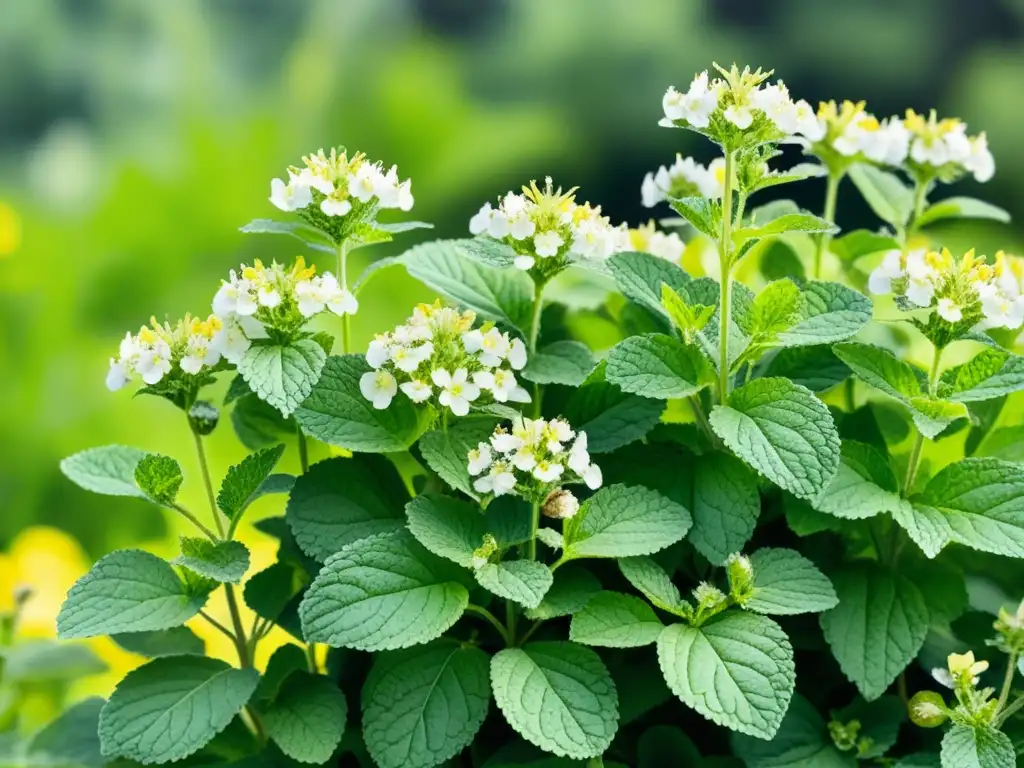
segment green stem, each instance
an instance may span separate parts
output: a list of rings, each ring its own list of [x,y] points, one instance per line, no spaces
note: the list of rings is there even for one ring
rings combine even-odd
[[[718,445],[718,440],[717,435],[715,434],[705,413],[702,405],[698,397],[694,395],[687,398],[694,416],[695,421],[712,445]]]
[[[1008,699],[1012,685],[1013,679],[1016,670],[1017,654],[1015,651],[1010,653],[1005,674],[1003,683],[997,705],[996,712],[1000,713],[1004,708]]]
[[[214,542],[220,541],[219,537],[199,520],[195,515],[176,502],[171,502],[170,507],[194,524],[201,532]]]
[[[537,533],[539,528],[540,508],[540,502],[534,501],[531,505],[531,533],[528,542],[527,556],[529,560],[536,560],[537,554]]]
[[[540,282],[535,285],[535,297],[528,341],[528,353],[530,360],[536,352],[540,329],[543,306],[543,293],[547,283]],[[532,401],[534,418],[540,418],[542,413],[542,393],[541,384],[534,382],[533,387],[533,394]]]
[[[732,185],[734,158],[732,151],[725,154],[725,176],[722,203],[722,225],[719,245],[720,269],[719,356],[719,402],[725,404],[729,393],[730,372],[728,339],[731,314],[731,265]]]
[[[204,611],[200,611],[199,615],[219,631],[228,637],[234,642],[235,638],[234,634],[226,627]]]
[[[484,619],[496,629],[506,644],[511,645],[510,637],[506,628],[491,612],[484,608],[473,604],[468,604],[464,612],[477,615]]]
[[[838,187],[841,179],[840,175],[829,173],[827,177],[823,217],[829,224],[834,224],[837,199]],[[817,239],[814,261],[814,269],[813,273],[814,279],[820,279],[823,255],[832,239],[832,234],[823,232]]]
[[[348,242],[346,238],[339,245],[337,251],[337,277],[343,290],[348,290],[347,275],[347,266]],[[342,354],[348,354],[351,348],[351,331],[350,314],[345,314],[342,319]]]
[[[506,600],[506,624],[508,631],[508,635],[509,645],[515,645],[517,616],[516,605],[510,600]]]
[[[545,622],[544,620],[535,621],[518,642],[520,646],[524,645],[532,636]]]
[[[210,505],[211,511],[218,533],[222,539],[226,537],[226,533],[221,514],[217,506],[214,490],[206,456],[202,437],[199,432],[193,429],[192,430],[205,488]]]
[[[998,728],[1002,726],[1010,716],[1017,712],[1022,707],[1024,707],[1024,696],[1021,696],[1009,705],[997,715],[993,723],[994,726]]]
[[[301,470],[304,475],[309,469],[309,462],[308,447],[306,437],[302,431],[301,426],[297,426],[297,436],[298,448]]]
[[[903,486],[903,493],[906,497],[912,492],[923,450],[925,436],[918,430],[909,460]],[[934,396],[936,389],[939,375],[939,371],[943,348],[936,346],[929,375],[929,393]]]

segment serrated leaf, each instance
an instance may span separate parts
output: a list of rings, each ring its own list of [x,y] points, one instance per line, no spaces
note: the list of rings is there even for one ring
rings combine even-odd
[[[614,255],[608,259],[607,263],[619,290],[628,298],[660,316],[667,318],[667,314],[662,304],[662,284],[666,285],[677,292],[691,282],[691,278],[678,266],[662,258],[647,253],[633,252],[622,252]]]
[[[600,490],[582,504],[577,514],[563,523],[563,534],[565,541],[564,557],[568,559],[587,557],[623,557],[652,554],[682,539],[690,528],[692,521],[690,514],[686,508],[659,493],[640,486],[611,485]]]
[[[406,505],[407,526],[419,543],[435,554],[468,568],[472,566],[474,550],[481,546],[485,535],[488,531],[484,516],[476,505],[435,494],[424,494],[414,498]]]
[[[699,232],[709,237],[713,240],[719,236],[719,224],[721,216],[718,210],[718,204],[701,196],[691,196],[680,198],[670,198],[669,203],[674,210],[685,219]]]
[[[857,163],[849,169],[849,175],[865,200],[877,216],[900,231],[909,220],[914,208],[913,192],[895,175],[870,165]]]
[[[786,635],[778,625],[766,617],[738,612],[728,612],[718,615],[699,627],[676,624],[666,627],[658,639],[658,657],[666,681],[676,696],[703,716],[733,730],[763,739],[772,739],[786,712],[793,692],[795,673],[792,648]]]
[[[283,626],[282,616],[308,583],[308,576],[302,571],[285,562],[277,562],[265,569],[256,573],[247,580],[243,592],[245,602],[258,616]],[[283,627],[292,632],[291,626]]]
[[[781,215],[759,226],[750,226],[737,229],[733,234],[734,243],[740,244],[750,240],[756,240],[789,232],[816,233],[830,233],[838,231],[838,227],[821,217],[805,212],[800,212]]]
[[[789,347],[781,349],[769,359],[761,375],[765,377],[789,378],[794,383],[805,387],[814,392],[822,392],[845,381],[851,374],[850,370],[834,353],[829,345]]]
[[[488,563],[475,571],[476,580],[483,587],[494,594],[517,603],[529,609],[536,609],[553,583],[552,571],[540,562],[528,560],[513,560],[496,563]]]
[[[614,739],[618,722],[616,690],[608,670],[592,650],[570,642],[537,642],[518,648],[507,648],[497,653],[491,661],[491,683],[496,702],[510,725],[524,738],[544,750],[566,758],[585,759],[602,755]]]
[[[737,458],[721,453],[710,453],[696,458],[692,474],[692,486],[690,508],[693,519],[693,526],[688,535],[688,539],[698,551],[716,565],[722,565],[731,554],[741,551],[754,532],[760,510],[760,499],[756,476]]]
[[[735,754],[750,768],[856,768],[858,763],[853,754],[840,752],[833,742],[824,720],[808,701],[798,694],[793,698],[775,737],[769,742],[741,734],[734,734],[730,740]]]
[[[834,345],[833,349],[835,353],[853,372],[859,378],[893,398],[906,402],[911,398],[923,395],[924,372],[899,359],[887,349],[857,342],[846,342]]]
[[[862,294],[838,283],[817,281],[810,281],[803,286],[799,320],[790,327],[780,330],[777,342],[784,346],[802,346],[834,343],[851,337],[870,321],[872,316],[872,301]]]
[[[120,550],[101,558],[70,590],[57,618],[58,635],[63,639],[83,638],[109,634],[167,629],[180,625],[198,613],[206,601],[206,594],[190,595],[185,585],[168,563],[152,554],[138,550]]]
[[[203,577],[222,583],[239,584],[250,566],[249,550],[239,541],[230,541],[214,542],[207,539],[181,537],[181,555],[171,561],[172,565],[182,566]]]
[[[1005,210],[988,202],[971,197],[955,196],[938,201],[926,208],[915,221],[915,226],[919,228],[927,226],[941,220],[962,218],[979,219],[984,219],[1006,223],[1011,222],[1010,214]]]
[[[842,442],[840,465],[834,478],[812,503],[816,510],[845,519],[861,519],[884,513],[896,515],[909,503],[900,497],[898,481],[887,459],[872,446],[851,440]]]
[[[150,658],[179,655],[203,655],[205,651],[205,642],[188,627],[182,626],[163,630],[114,634],[110,638],[124,650]]]
[[[417,407],[405,396],[396,397],[387,409],[378,410],[360,393],[359,380],[362,374],[371,370],[363,357],[358,355],[328,357],[316,386],[294,415],[305,433],[323,442],[358,452],[381,453],[406,451],[425,431],[429,423],[429,409]]]
[[[297,425],[293,417],[286,418],[277,410],[251,392],[239,398],[235,403],[230,415],[232,426],[241,443],[248,449],[253,451],[273,446],[295,437]]]
[[[285,679],[272,703],[263,710],[262,717],[267,734],[288,757],[303,763],[322,764],[329,760],[340,742],[345,728],[348,710],[345,696],[330,679],[300,670],[294,672]]]
[[[639,598],[617,592],[603,591],[593,596],[582,610],[573,615],[570,626],[569,640],[589,645],[618,648],[639,647],[655,643],[664,626],[649,605]]]
[[[742,600],[742,607],[757,613],[776,615],[786,615],[821,612],[836,606],[838,599],[830,581],[812,562],[794,550],[767,548],[754,552],[750,557],[754,578],[750,597]]]
[[[323,642],[332,646],[371,651],[396,649],[427,642],[439,636],[456,622],[468,605],[468,591],[455,567],[427,551],[406,531],[360,539],[328,559],[304,597],[299,611],[304,635],[308,642]]]
[[[430,468],[453,489],[462,491],[474,499],[478,496],[472,487],[472,479],[468,472],[468,452],[482,442],[487,442],[497,421],[492,418],[478,418],[476,419],[462,419],[449,426],[447,430],[435,429],[423,435],[418,444],[422,456]]]
[[[135,483],[145,496],[158,503],[168,505],[173,503],[183,481],[182,471],[177,461],[170,457],[154,454],[148,454],[141,459],[137,465],[134,473]]]
[[[649,433],[659,421],[665,406],[662,402],[624,392],[618,387],[608,382],[605,377],[606,363],[601,362],[584,383],[571,391],[562,408],[563,415],[577,431],[587,432],[588,438],[588,448],[592,454],[606,453],[640,439]]]
[[[601,584],[588,570],[579,565],[570,563],[558,569],[553,575],[553,583],[538,606],[524,611],[526,617],[533,620],[544,620],[574,614],[582,609],[593,595],[601,590]]]
[[[888,571],[875,562],[862,561],[844,566],[830,576],[839,601],[837,606],[819,617],[825,638],[844,673],[856,686],[866,700],[871,701],[881,696],[918,653],[927,634],[929,615],[923,596],[917,586],[906,576]]]
[[[928,397],[910,398],[908,404],[915,427],[927,438],[934,439],[956,420],[969,417],[969,411],[963,403],[950,402]]]
[[[650,557],[640,556],[619,559],[618,563],[620,571],[630,584],[644,595],[656,607],[682,617],[691,616],[692,608],[681,596],[678,589],[663,568]]]
[[[838,469],[840,442],[829,409],[809,390],[784,379],[764,378],[750,382],[730,394],[727,406],[715,406],[710,416],[711,427],[734,453],[768,479],[799,497],[811,498],[819,494],[831,481]]]
[[[149,454],[139,449],[125,446],[111,445],[85,450],[63,459],[59,465],[64,475],[81,488],[104,495],[146,497],[145,493],[135,483],[135,468]]]
[[[830,250],[843,262],[850,264],[863,256],[900,248],[899,243],[890,236],[880,234],[859,228],[833,240],[830,245]]]
[[[533,281],[524,271],[484,265],[483,259],[476,258],[481,248],[487,248],[492,251],[498,248],[511,253],[511,249],[496,243],[491,245],[472,240],[443,240],[421,244],[405,252],[400,258],[410,275],[460,306],[472,309],[482,318],[505,324],[520,330],[528,329],[534,293]]]
[[[237,520],[252,501],[259,496],[265,482],[283,454],[285,449],[284,444],[250,454],[240,463],[229,468],[221,485],[217,498],[218,506],[230,520]]]
[[[158,658],[131,672],[120,682],[101,712],[99,730],[103,754],[108,757],[123,757],[147,764],[179,760],[193,754],[226,728],[254,693],[260,676],[254,669],[235,669],[221,660],[195,656]]]
[[[78,768],[102,768],[106,763],[102,755],[98,734],[98,723],[101,710],[105,702],[101,698],[93,697],[76,703],[34,735],[26,750],[26,763],[16,763],[30,768],[34,766],[64,766]]]
[[[311,339],[301,339],[287,346],[275,344],[255,344],[247,351],[236,368],[256,395],[279,411],[286,417],[290,416],[312,391],[320,376],[327,357],[322,347]]]
[[[698,350],[662,333],[642,336],[633,336],[616,345],[610,352],[607,360],[606,379],[624,391],[653,399],[664,400],[689,397],[712,383],[715,377],[711,366]]]
[[[768,283],[756,296],[751,311],[750,326],[747,330],[749,335],[771,341],[778,337],[780,333],[794,325],[799,320],[803,298],[800,290],[788,277]]]
[[[939,387],[940,396],[961,403],[986,401],[1024,389],[1024,356],[1013,355],[1001,350],[984,349],[968,362],[950,369],[943,373]]]
[[[299,547],[309,556],[321,561],[357,540],[376,534],[402,530],[405,525],[404,509],[408,496],[398,473],[392,464],[382,457],[371,455],[357,455],[350,458],[335,457],[318,462],[297,479],[289,498],[285,517]]]
[[[583,383],[596,364],[592,353],[586,345],[578,341],[564,340],[555,342],[542,348],[529,358],[526,368],[522,372],[522,379],[540,384],[558,384],[568,386],[577,386]]]
[[[990,726],[981,726],[973,727],[957,724],[949,729],[943,738],[941,748],[941,768],[1016,768],[1017,758],[1013,743],[1007,735]]]
[[[378,655],[363,690],[363,736],[368,750],[379,768],[430,768],[452,758],[470,744],[486,717],[490,700],[489,659],[479,648],[444,640],[421,647]]]

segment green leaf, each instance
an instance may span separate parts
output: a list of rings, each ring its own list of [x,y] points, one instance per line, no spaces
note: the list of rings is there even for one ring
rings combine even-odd
[[[284,683],[295,671],[308,671],[309,660],[305,651],[298,645],[287,643],[276,648],[268,661],[255,695],[254,699],[261,703],[274,701]]]
[[[487,654],[478,648],[444,639],[422,647],[382,654],[377,657],[363,689],[363,737],[368,751],[379,768],[431,768],[454,757],[471,743],[487,715],[490,698],[489,661]]]
[[[833,349],[836,355],[864,382],[890,396],[906,403],[909,399],[923,395],[924,373],[910,364],[898,359],[892,352],[883,348],[856,342],[847,342],[834,345]]]
[[[240,518],[245,509],[260,495],[264,484],[285,450],[284,444],[250,454],[240,463],[229,468],[226,474],[217,497],[218,506],[230,520],[234,521]]]
[[[84,489],[104,495],[146,497],[145,493],[135,483],[135,471],[137,466],[149,454],[139,449],[125,446],[111,445],[84,450],[62,460],[60,464],[61,471],[73,482]]]
[[[849,169],[849,176],[875,214],[884,221],[892,225],[898,230],[905,226],[913,213],[914,202],[913,193],[897,176],[867,164],[856,164]]]
[[[814,498],[830,483],[838,468],[840,443],[829,409],[809,390],[784,379],[764,378],[750,382],[730,394],[727,406],[716,406],[710,415],[712,428],[731,450],[761,474],[784,489],[801,498]]]
[[[0,648],[0,660],[3,664],[4,683],[26,685],[51,684],[55,683],[66,684],[81,678],[99,674],[107,671],[107,665],[86,645],[40,639],[36,640],[21,640],[17,645]]]
[[[576,429],[587,433],[589,451],[594,454],[606,453],[640,439],[649,433],[659,421],[664,406],[662,402],[624,392],[618,387],[605,380],[606,363],[601,362],[581,386],[573,389],[561,410],[564,416]]]
[[[238,364],[237,369],[255,394],[287,417],[293,413],[312,391],[320,376],[327,356],[322,347],[311,339],[301,339],[287,346],[275,344],[253,344]]]
[[[664,626],[647,603],[635,596],[603,590],[590,599],[584,609],[572,616],[569,636],[570,640],[587,645],[620,648],[639,647],[655,643]]]
[[[199,612],[206,600],[207,594],[190,595],[185,585],[168,563],[152,554],[138,550],[120,550],[103,557],[71,588],[57,618],[58,635],[62,639],[82,638],[119,633],[167,629],[181,625]]]
[[[203,655],[205,651],[205,642],[188,627],[182,626],[168,629],[142,632],[123,633],[112,635],[111,639],[124,650],[150,658],[179,655]]]
[[[942,375],[939,387],[940,396],[958,402],[978,402],[992,399],[1024,389],[1024,356],[1013,355],[1001,350],[985,349],[980,352],[970,361],[962,365],[949,369]]]
[[[475,576],[478,583],[492,593],[507,600],[511,600],[529,609],[537,609],[553,582],[552,572],[548,567],[539,562],[528,560],[513,560],[496,563],[489,563],[476,570]]]
[[[730,555],[740,551],[753,534],[760,511],[760,500],[756,476],[737,458],[721,453],[710,453],[696,458],[692,473],[692,499],[690,505],[694,525],[687,538],[701,554],[714,564],[722,565]]]
[[[727,612],[718,615],[699,627],[676,624],[666,627],[657,640],[659,661],[669,689],[686,704],[719,725],[763,739],[771,739],[776,733],[788,707],[795,683],[795,672],[792,648],[786,635],[778,625],[766,617],[738,612]]]
[[[563,757],[585,759],[602,755],[613,741],[618,725],[617,694],[610,674],[596,653],[585,647],[569,642],[536,642],[517,648],[507,648],[498,652],[491,661],[491,681],[495,700],[510,725],[524,738],[544,750]]]
[[[160,504],[169,505],[173,503],[183,481],[183,477],[180,466],[173,458],[154,454],[148,454],[140,460],[135,469],[134,475],[136,484],[148,498]]]
[[[692,608],[680,595],[679,591],[666,571],[650,557],[640,556],[619,559],[618,566],[624,577],[654,605],[663,610],[681,617],[686,617],[692,614]]]
[[[306,585],[308,577],[296,568],[286,562],[277,562],[267,568],[256,573],[246,581],[243,594],[246,604],[258,615],[267,620],[278,623],[288,607]]]
[[[481,546],[485,535],[488,531],[484,516],[476,505],[436,494],[424,494],[414,498],[406,505],[406,515],[408,519],[408,528],[421,544],[434,554],[452,561],[466,568],[472,568],[473,552]]]
[[[916,397],[909,400],[908,405],[916,428],[927,438],[934,439],[952,423],[960,418],[969,418],[969,411],[963,403],[957,403],[926,397]]]
[[[858,763],[853,754],[840,752],[834,744],[823,719],[806,699],[797,694],[793,698],[775,737],[768,742],[741,734],[732,735],[731,742],[734,753],[750,768],[857,768]]]
[[[899,244],[892,236],[879,234],[859,228],[833,240],[830,245],[830,250],[842,261],[847,264],[851,264],[861,257],[877,253],[901,248]]]
[[[284,418],[278,410],[263,401],[256,394],[248,393],[238,399],[231,413],[231,422],[236,434],[243,445],[251,451],[274,446],[294,437],[296,432],[296,423],[293,417]]]
[[[447,430],[435,429],[423,435],[418,444],[423,458],[431,469],[453,489],[462,491],[474,499],[478,497],[472,486],[472,479],[468,472],[468,452],[477,447],[480,442],[487,442],[492,433],[497,422],[492,418],[467,418],[450,425]]]
[[[398,531],[405,527],[404,507],[409,498],[398,472],[388,460],[375,455],[359,455],[349,458],[335,457],[318,462],[297,479],[286,508],[286,519],[298,545],[309,556],[322,561],[351,543],[376,534]]]
[[[102,698],[92,697],[81,701],[72,706],[34,735],[27,749],[27,760],[23,766],[57,766],[99,768],[107,764],[102,755],[98,733],[99,716],[104,703]]]
[[[180,542],[181,554],[170,563],[184,567],[200,576],[222,583],[239,584],[249,568],[250,560],[248,549],[240,541],[228,541],[216,542],[201,538],[182,537]]]
[[[1020,558],[1024,556],[1024,466],[991,458],[969,458],[947,466],[931,479],[923,492],[912,499],[915,511],[951,540],[980,551]]]
[[[837,473],[831,482],[813,502],[814,509],[845,519],[862,519],[884,513],[897,514],[908,504],[900,495],[898,481],[887,459],[872,446],[847,439],[841,445],[841,460]]]
[[[788,347],[781,349],[768,362],[762,374],[766,377],[786,378],[815,392],[822,392],[846,380],[850,375],[850,369],[835,354],[829,345],[817,345],[816,346]]]
[[[570,563],[558,569],[554,574],[554,582],[536,608],[524,610],[524,615],[531,620],[544,620],[574,614],[583,609],[591,597],[601,590],[601,584],[588,570],[579,565]]]
[[[662,284],[666,285],[674,291],[678,292],[691,282],[691,278],[678,266],[662,258],[647,253],[633,252],[617,253],[609,258],[607,263],[619,290],[628,298],[660,316],[668,317],[662,303]]]
[[[676,764],[693,768],[704,768],[705,763],[693,741],[678,727],[667,725],[655,725],[646,729],[638,741],[636,764],[637,768],[662,768],[667,755],[671,755]]]
[[[640,486],[628,486],[615,484],[601,489],[582,504],[576,515],[564,522],[565,559],[588,557],[623,557],[652,554],[682,539],[690,528],[692,520],[686,508],[659,493]]]
[[[802,308],[803,297],[799,288],[790,279],[780,279],[770,283],[761,290],[755,298],[751,313],[749,333],[753,336],[771,341],[777,338],[780,333],[790,328],[798,321]]]
[[[468,592],[460,574],[446,561],[430,553],[407,532],[378,535],[356,541],[328,559],[306,594],[300,607],[303,634],[308,642],[323,642],[332,646],[371,651],[395,649],[427,642],[439,636],[456,622],[468,605]]]
[[[866,700],[871,701],[879,697],[916,656],[922,645],[928,630],[929,618],[928,608],[918,587],[906,576],[891,572],[874,562],[860,561],[842,567],[832,575],[832,582],[839,600],[838,606],[820,616],[821,627],[834,655],[847,678],[853,682]]]
[[[400,259],[411,276],[459,305],[473,310],[482,318],[505,324],[520,330],[528,329],[534,293],[533,283],[528,274],[519,270],[488,266],[475,258],[482,248],[494,248],[473,240],[441,240],[417,245],[403,254]]]
[[[348,710],[345,696],[329,678],[298,670],[286,678],[273,702],[263,711],[262,718],[267,734],[288,757],[303,763],[322,764],[329,760],[340,742],[345,728]]]
[[[1004,209],[985,201],[969,197],[955,196],[938,201],[927,208],[916,218],[915,225],[919,228],[924,227],[941,220],[963,218],[984,219],[1007,223],[1011,221],[1010,214]]]
[[[897,742],[901,725],[908,719],[907,706],[898,695],[886,695],[870,703],[858,696],[852,703],[838,711],[833,711],[833,719],[842,723],[849,723],[854,720],[860,722],[859,741],[858,759],[865,760],[883,757]],[[869,741],[870,745],[863,743]]]
[[[541,384],[558,384],[568,386],[580,386],[596,365],[592,352],[586,345],[578,341],[564,340],[555,342],[542,348],[530,357],[522,376],[525,380]]]
[[[715,240],[719,237],[719,224],[721,217],[715,203],[701,196],[686,197],[670,199],[669,203],[674,210],[685,219],[699,232]]]
[[[696,333],[701,332],[715,314],[716,308],[714,304],[690,304],[687,299],[682,296],[668,285],[663,283],[661,287],[662,291],[662,304],[672,324],[682,333],[685,340],[690,341]]]
[[[404,452],[422,435],[429,423],[429,409],[416,407],[407,397],[396,397],[387,409],[377,410],[359,391],[359,378],[370,369],[363,356],[358,355],[328,357],[318,382],[295,415],[306,434],[324,442],[353,451],[375,453]]]
[[[641,336],[633,336],[619,343],[611,350],[607,359],[606,379],[626,392],[660,400],[683,398],[693,395],[713,382],[716,376],[709,363],[698,350],[672,337],[660,333]]]
[[[800,307],[801,317],[792,327],[781,329],[777,341],[784,346],[802,346],[826,344],[841,341],[854,335],[872,319],[872,304],[870,299],[862,294],[838,283],[817,281],[810,281],[804,285],[802,292],[803,302]]]
[[[259,681],[259,675],[254,669],[236,669],[217,659],[194,656],[182,656],[156,659],[131,672],[120,682],[101,712],[99,730],[103,754],[108,757],[123,757],[146,764],[170,762],[184,758],[196,752],[227,727],[253,694]]]
[[[529,505],[524,499],[507,495],[490,500],[484,515],[487,531],[494,535],[501,550],[529,541],[533,534],[532,527],[532,513]]]
[[[738,244],[771,236],[791,232],[814,233],[832,233],[840,231],[834,224],[818,216],[805,212],[785,214],[775,218],[760,226],[750,226],[737,229],[733,235],[734,242]]]
[[[1014,768],[1017,764],[1016,752],[1012,741],[1007,735],[990,726],[980,726],[974,727],[956,724],[943,737],[941,748],[941,768]]]
[[[742,601],[742,607],[757,613],[776,615],[786,615],[821,612],[835,607],[838,599],[830,581],[812,562],[794,550],[769,548],[756,551],[750,558],[754,576],[753,589],[749,597]]]

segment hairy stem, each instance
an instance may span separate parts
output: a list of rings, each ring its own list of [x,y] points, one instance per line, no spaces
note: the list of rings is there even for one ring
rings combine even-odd
[[[546,283],[538,282],[535,287],[535,295],[528,341],[528,353],[530,360],[536,352],[540,329],[543,306],[543,294]],[[533,394],[532,401],[534,418],[540,418],[542,411],[542,393],[541,384],[534,382],[533,387]]]
[[[996,711],[998,713],[1002,712],[1005,706],[1009,696],[1016,668],[1017,656],[1019,655],[1014,651],[1009,656],[1003,682],[998,701]]]
[[[209,502],[212,516],[221,539],[226,538],[226,533],[222,517],[216,502],[216,498],[209,469],[202,437],[199,432],[193,429],[192,431],[205,488]]]
[[[466,608],[465,612],[476,615],[484,619],[496,629],[506,644],[511,646],[511,639],[506,628],[491,612],[484,608],[470,603]]]
[[[299,456],[301,469],[303,474],[307,472],[309,468],[308,446],[306,437],[302,431],[301,426],[297,426],[297,439]]]
[[[534,501],[531,505],[531,531],[530,538],[528,542],[527,557],[531,560],[536,560],[537,552],[537,535],[539,527],[540,509],[540,502]]]
[[[725,156],[725,177],[722,201],[722,218],[721,237],[719,243],[720,269],[719,350],[719,402],[724,404],[728,399],[730,375],[728,335],[731,316],[731,263],[732,187],[732,181],[734,170],[734,154],[728,151]]]
[[[912,492],[918,469],[925,439],[923,434],[918,430],[909,460],[903,486],[904,497]],[[934,396],[937,385],[943,348],[937,346],[934,351],[933,360],[929,376],[929,394]]]
[[[712,445],[718,445],[718,439],[712,428],[698,396],[694,395],[687,398],[693,414],[696,423]]]
[[[1024,706],[1024,696],[1021,696],[1011,703],[1003,710],[999,713],[993,722],[993,725],[998,728],[1002,726],[1009,718],[1011,716]]]
[[[338,247],[337,252],[337,277],[343,290],[348,290],[347,270],[348,242],[346,238]],[[351,347],[351,329],[350,316],[347,312],[342,318],[342,354],[349,354]]]
[[[205,535],[214,542],[221,541],[219,537],[199,520],[195,515],[176,502],[171,502],[170,507],[179,513],[184,517],[191,522]]]
[[[838,187],[842,177],[830,172],[826,178],[826,192],[824,206],[823,217],[829,224],[834,224]],[[832,238],[831,233],[823,233],[818,236],[815,250],[813,274],[814,279],[820,279],[823,256]]]

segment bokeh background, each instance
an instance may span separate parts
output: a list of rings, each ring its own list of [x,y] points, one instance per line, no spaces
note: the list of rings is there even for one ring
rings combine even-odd
[[[646,221],[638,190],[644,173],[670,161],[678,150],[710,161],[712,147],[683,132],[658,129],[661,97],[668,84],[682,85],[713,61],[774,67],[796,97],[865,99],[878,116],[932,108],[987,131],[997,162],[997,177],[983,189],[962,181],[955,193],[985,196],[1023,221],[1024,0],[703,0],[179,0],[9,0],[0,4],[0,551],[0,600],[15,583],[30,582],[37,592],[27,611],[24,631],[46,636],[67,586],[97,557],[116,547],[136,546],[171,555],[180,523],[142,501],[89,495],[61,477],[58,460],[88,446],[117,442],[176,456],[186,471],[185,504],[200,510],[204,502],[188,430],[180,414],[162,400],[106,392],[103,375],[121,337],[154,315],[161,319],[206,312],[220,277],[241,261],[298,254],[293,239],[239,234],[239,225],[271,214],[269,180],[308,151],[341,143],[398,167],[413,180],[416,218],[435,223],[437,237],[461,236],[481,202],[547,173],[603,208],[615,220]],[[389,269],[369,284],[354,324],[356,345],[405,317],[415,301],[433,298],[399,269]],[[972,225],[948,234],[957,243],[1020,251],[1021,226]],[[219,476],[244,453],[226,425],[212,436],[214,474]],[[843,228],[878,225],[847,186],[837,215]],[[784,191],[812,210],[821,211],[822,183],[811,180]],[[370,259],[396,254],[416,241],[408,237],[358,254],[352,276]],[[133,658],[104,645],[112,675],[88,683],[101,693]],[[273,557],[274,541],[248,530],[258,568]],[[256,518],[280,511],[281,500],[261,500]]]

